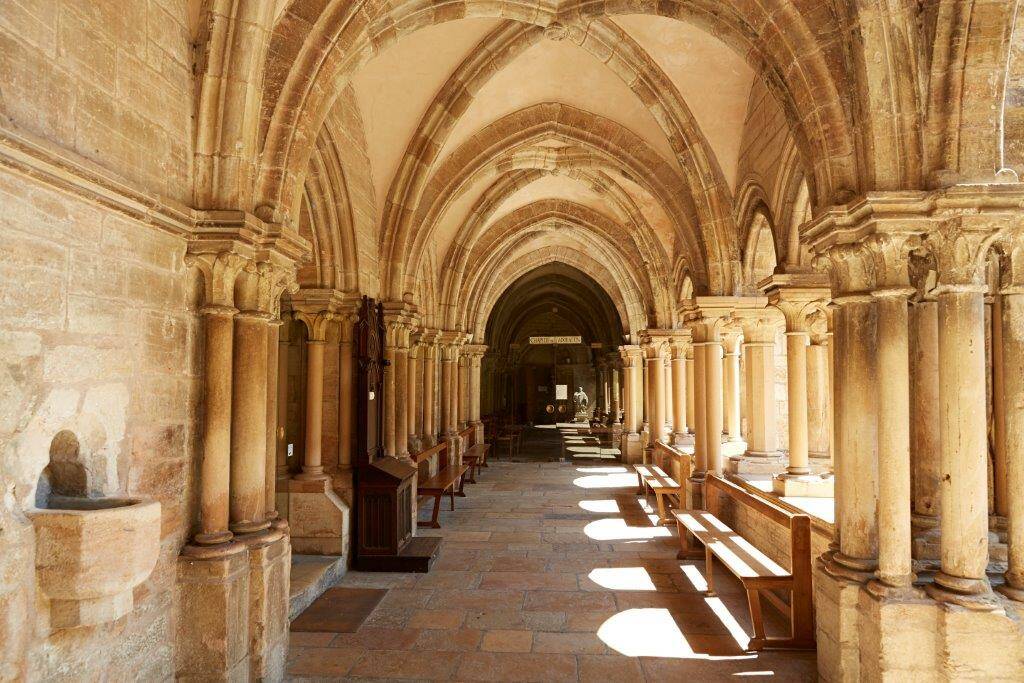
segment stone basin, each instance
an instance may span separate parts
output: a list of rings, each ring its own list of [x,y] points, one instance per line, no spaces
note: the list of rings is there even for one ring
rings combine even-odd
[[[133,498],[112,498],[92,499],[51,495],[48,507],[27,511],[36,531],[36,575],[39,589],[50,600],[50,625],[53,630],[98,624],[115,620],[129,613],[133,607],[133,589],[147,578],[153,570],[159,553],[161,529],[161,510],[159,502]]]

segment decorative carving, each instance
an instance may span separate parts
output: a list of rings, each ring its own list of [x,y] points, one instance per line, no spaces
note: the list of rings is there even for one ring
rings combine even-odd
[[[204,302],[206,306],[234,308],[234,293],[235,283],[238,276],[250,261],[244,255],[229,251],[202,253],[190,253],[185,255],[184,260],[186,266],[198,268],[204,277]]]
[[[977,287],[985,287],[985,260],[990,247],[1005,233],[987,223],[979,223],[965,220],[964,216],[957,216],[941,222],[928,236],[926,243],[936,261],[939,288],[968,286]]]

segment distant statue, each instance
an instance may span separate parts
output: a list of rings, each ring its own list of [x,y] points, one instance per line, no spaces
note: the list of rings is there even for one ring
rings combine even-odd
[[[589,406],[589,399],[582,386],[581,385],[573,395],[573,399],[575,410],[575,417],[577,421],[581,419],[586,420],[587,418],[587,410]]]

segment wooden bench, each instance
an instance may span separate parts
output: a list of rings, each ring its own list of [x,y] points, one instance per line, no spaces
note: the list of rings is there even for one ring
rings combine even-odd
[[[471,483],[476,483],[475,477],[479,472],[481,467],[486,467],[486,457],[490,446],[487,444],[479,444],[470,447],[463,456],[463,462],[469,466],[469,477],[468,481]]]
[[[418,483],[418,495],[434,497],[434,505],[430,522],[418,521],[418,526],[434,528],[441,528],[438,521],[440,501],[445,492],[449,492],[451,497],[451,511],[455,510],[455,495],[464,495],[463,489],[464,485],[464,476],[470,465],[465,464],[458,466],[450,463],[447,467],[441,470],[435,475]],[[454,486],[458,481],[458,489]]]
[[[674,512],[682,546],[679,558],[701,556],[701,550],[692,545],[691,538],[703,545],[708,595],[714,595],[713,560],[716,556],[728,570],[741,581],[746,591],[754,635],[750,642],[752,651],[767,648],[790,649],[815,649],[814,635],[810,546],[810,519],[807,515],[792,513],[718,476],[707,474],[703,487],[707,510],[682,510]],[[787,527],[789,532],[792,570],[786,570],[721,521],[719,514],[722,495],[747,506],[771,521]],[[761,608],[761,596],[789,617],[791,626],[789,638],[766,637]],[[776,594],[775,589],[789,593],[788,603]]]
[[[675,497],[677,506],[681,505],[682,495],[682,486],[656,465],[634,465],[638,478],[638,494],[648,497],[651,493],[655,494],[660,524],[671,524],[672,518],[665,513],[670,507],[665,503],[670,503],[666,498]]]

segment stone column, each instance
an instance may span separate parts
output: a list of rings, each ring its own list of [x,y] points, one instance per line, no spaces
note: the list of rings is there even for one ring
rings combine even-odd
[[[691,337],[691,343],[687,346],[685,359],[686,375],[686,423],[690,434],[694,433],[697,422],[696,413],[696,392],[695,371],[694,350]]]
[[[481,419],[481,396],[482,392],[481,375],[482,358],[488,348],[484,345],[478,344],[466,345],[463,349],[468,365],[467,387],[468,395],[468,423],[474,430],[474,443],[479,444],[483,443],[484,439],[483,423]]]
[[[830,295],[829,284],[826,276],[813,273],[781,274],[776,273],[769,281],[766,287],[769,303],[782,311],[786,321],[789,462],[785,473],[775,476],[772,489],[779,495],[792,496],[833,496],[832,480],[811,474],[808,447],[808,429],[807,350],[813,316],[823,311]]]
[[[278,449],[278,432],[283,423],[278,422],[279,413],[278,406],[279,393],[277,384],[280,376],[280,330],[283,324],[278,310],[267,324],[267,394],[265,430],[266,436],[265,490],[265,502],[266,518],[272,521],[278,519],[276,492]]]
[[[226,304],[232,300],[228,297],[219,304],[211,303],[202,308],[205,337],[203,457],[200,464],[200,525],[193,541],[198,546],[215,546],[228,543],[233,535],[229,528],[229,491],[231,452],[233,338],[234,320],[238,309]]]
[[[340,469],[345,470],[351,469],[353,460],[354,416],[355,388],[354,363],[354,326],[357,316],[354,312],[339,316],[339,435],[338,442],[339,454],[338,461]]]
[[[663,435],[665,443],[670,444],[675,430],[674,425],[674,395],[672,379],[671,350],[667,345],[663,347],[663,367],[662,392],[665,416]]]
[[[660,440],[664,440],[664,430],[665,414],[663,381],[664,377],[663,367],[664,361],[661,355],[660,342],[645,344],[646,363],[648,419],[649,437],[648,449],[653,448],[654,443]]]
[[[406,384],[406,425],[408,448],[411,455],[421,450],[420,438],[417,432],[418,399],[418,384],[417,380],[419,365],[420,348],[417,340],[410,341],[410,347],[407,355]]]
[[[620,398],[621,394],[620,379],[620,368],[615,365],[611,365],[611,383],[612,387],[611,400],[612,424],[616,425],[621,424],[620,411]]]
[[[741,337],[738,331],[731,331],[725,335],[724,376],[724,393],[725,425],[729,442],[742,442],[740,414],[740,346]]]
[[[707,410],[708,400],[706,388],[706,371],[705,334],[704,325],[694,324],[691,329],[692,346],[695,390],[690,394],[694,396],[695,413],[694,432],[694,478],[702,481],[708,468]]]
[[[423,427],[422,432],[430,446],[436,445],[439,430],[435,420],[435,401],[436,393],[435,381],[437,373],[437,360],[438,348],[436,344],[436,331],[425,332],[422,340],[424,345],[423,350]]]
[[[288,476],[287,453],[287,440],[286,425],[287,421],[288,371],[290,340],[293,319],[291,314],[285,314],[284,323],[279,329],[278,354],[280,361],[277,368],[278,374],[276,385],[277,391],[277,398],[276,402],[277,414],[276,444],[275,448],[276,456],[276,476],[278,480],[278,488],[280,489],[281,480],[286,480]]]
[[[458,365],[457,392],[458,390],[458,426],[459,432],[467,428],[469,420],[469,404],[468,359],[464,354],[460,354]]]
[[[408,442],[408,350],[412,326],[412,316],[406,305],[402,303],[389,302],[384,304],[385,342],[385,358],[389,364],[385,367],[384,440],[385,455],[402,459],[409,459]]]
[[[1005,510],[1007,525],[1008,562],[1004,585],[998,588],[1004,595],[1018,601],[1024,601],[1024,386],[1020,381],[1024,376],[1024,279],[1024,273],[1018,273],[1022,265],[1018,252],[1014,252],[1010,272],[1003,280],[1008,282],[1002,287],[1001,324],[1002,360],[1004,378],[1011,378],[1001,383],[1003,407],[1003,452],[1005,459],[1005,483],[1006,487]]]
[[[812,466],[815,462],[824,463],[829,458],[830,424],[830,397],[831,389],[829,359],[829,333],[811,335],[811,343],[807,350],[808,418],[808,448]]]
[[[721,474],[723,470],[722,455],[723,415],[723,346],[717,322],[706,322],[705,343],[703,344],[705,385],[705,433],[706,465],[709,472]]]
[[[927,589],[932,597],[978,608],[994,607],[986,574],[988,562],[988,450],[986,410],[985,323],[984,298],[986,290],[980,256],[987,247],[988,230],[975,231],[953,221],[928,236],[938,268],[939,381],[941,452],[941,569]]]
[[[677,445],[688,442],[687,401],[688,403],[687,388],[686,356],[689,345],[689,338],[682,336],[674,336],[671,343],[671,382],[673,398],[673,426],[672,443]]]
[[[912,523],[915,531],[914,557],[919,560],[939,560],[939,502],[941,445],[939,423],[939,362],[938,339],[938,304],[931,292],[927,292],[924,298],[914,303],[909,316],[910,336],[910,392],[911,456],[913,491]]]
[[[636,463],[642,460],[639,407],[640,377],[640,366],[642,362],[642,350],[638,345],[620,346],[620,353],[622,358],[625,381],[624,416],[623,433],[621,439],[621,453],[624,461],[628,463]]]
[[[256,533],[269,527],[270,522],[265,519],[266,438],[267,366],[267,328],[268,314],[252,307],[235,315],[231,436],[231,489],[229,499],[231,530],[237,534]]]
[[[744,350],[746,354],[747,448],[743,456],[730,458],[729,472],[747,474],[775,474],[782,468],[782,460],[778,445],[775,391],[775,336],[782,317],[776,309],[763,307],[768,299],[763,299],[760,309],[753,308],[737,312],[737,319],[743,327]]]
[[[650,361],[645,360],[642,365],[641,374],[642,372],[642,399],[643,431],[647,433],[650,437],[654,430],[649,426],[652,421],[652,414],[653,406],[651,400],[651,380],[649,370]]]
[[[293,478],[302,481],[315,481],[327,479],[322,463],[322,417],[324,373],[323,368],[327,329],[334,317],[333,313],[325,311],[317,313],[301,312],[296,316],[306,324],[309,334],[307,344],[307,368],[305,446],[304,460],[301,473]]]

